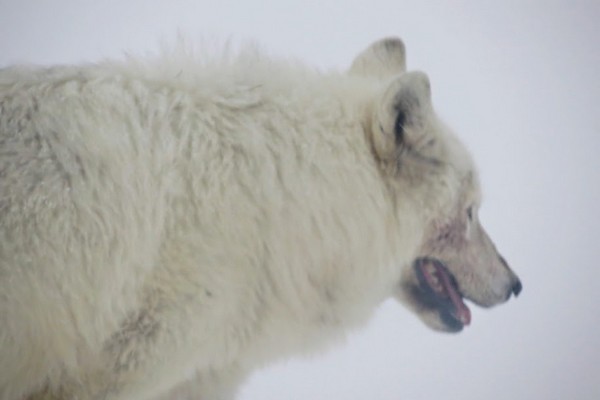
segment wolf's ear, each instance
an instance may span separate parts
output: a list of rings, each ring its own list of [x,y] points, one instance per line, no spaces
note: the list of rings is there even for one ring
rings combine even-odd
[[[422,72],[408,72],[391,81],[383,93],[375,103],[371,123],[374,147],[380,159],[385,160],[404,156],[407,151],[413,154],[434,141],[432,127],[436,120],[433,111],[429,78]]]
[[[374,43],[358,55],[353,62],[349,72],[351,74],[381,78],[386,78],[403,73],[406,69],[405,48],[404,44],[400,38],[385,38]]]

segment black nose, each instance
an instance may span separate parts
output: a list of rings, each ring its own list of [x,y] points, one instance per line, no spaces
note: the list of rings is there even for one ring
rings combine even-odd
[[[513,285],[511,289],[512,294],[516,297],[521,293],[522,289],[522,284],[518,278],[512,272],[508,264],[504,258],[500,255],[498,255],[500,261],[502,265],[508,269],[514,276],[514,281]],[[509,293],[506,297],[510,297],[511,293]]]
[[[512,292],[516,298],[521,292],[522,290],[522,285],[521,281],[517,278],[515,282],[512,287]]]

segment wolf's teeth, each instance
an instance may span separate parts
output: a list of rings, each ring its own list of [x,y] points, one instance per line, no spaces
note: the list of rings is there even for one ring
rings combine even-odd
[[[430,282],[433,289],[437,292],[441,292],[442,290],[442,286],[438,276],[436,275],[438,274],[432,274],[431,277],[431,282]]]
[[[430,263],[425,264],[425,270],[430,287],[436,292],[441,293],[443,292],[443,287],[440,279],[439,272],[437,268],[434,263],[428,262]]]
[[[433,264],[429,264],[427,265],[427,269],[428,273],[432,276],[435,276],[437,274],[437,270],[435,266]]]

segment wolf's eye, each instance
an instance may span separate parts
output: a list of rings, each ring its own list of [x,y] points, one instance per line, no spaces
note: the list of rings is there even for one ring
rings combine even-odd
[[[473,206],[469,206],[471,207],[468,207],[467,212],[467,216],[469,221],[472,221],[473,219]]]

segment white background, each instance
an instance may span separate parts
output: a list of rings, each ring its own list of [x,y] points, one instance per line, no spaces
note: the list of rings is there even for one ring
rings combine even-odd
[[[522,278],[525,289],[519,298],[492,310],[473,309],[473,325],[457,336],[433,333],[395,302],[384,303],[366,329],[349,335],[348,340],[325,355],[281,363],[255,373],[241,392],[241,400],[324,399],[414,400],[443,399],[529,400],[600,399],[600,228],[600,76],[600,1],[382,1],[378,0],[312,1],[265,1],[49,0],[0,0],[0,66],[17,62],[70,63],[120,56],[125,49],[142,53],[155,50],[160,40],[174,40],[179,29],[193,38],[205,36],[237,40],[255,39],[271,53],[294,57],[321,68],[346,68],[356,53],[376,39],[390,35],[400,35],[407,44],[409,69],[422,69],[430,75],[436,109],[470,147],[480,168],[486,199],[481,211],[483,220],[503,254]]]

